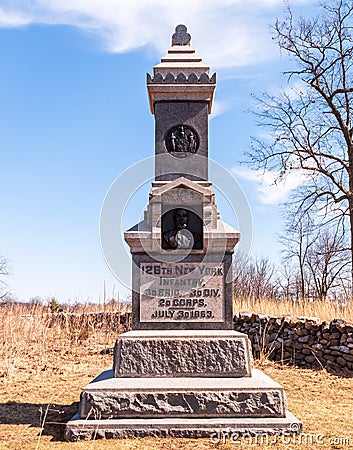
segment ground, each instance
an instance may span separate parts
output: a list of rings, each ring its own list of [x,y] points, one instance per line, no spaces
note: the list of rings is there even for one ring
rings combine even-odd
[[[222,449],[241,448],[249,448],[249,441],[239,445],[227,438],[218,443],[214,443],[207,439],[194,440],[186,439],[160,439],[152,438],[69,443],[63,441],[64,424],[77,410],[80,392],[85,385],[101,371],[111,368],[112,355],[102,352],[102,345],[82,346],[77,353],[57,354],[54,349],[47,363],[40,367],[33,368],[25,364],[16,371],[16,376],[1,378],[0,392],[0,449],[78,449],[176,449]],[[303,423],[303,431],[308,434],[301,443],[289,438],[269,445],[261,445],[261,448],[281,449],[296,448],[311,448],[310,439],[313,439],[313,448],[353,449],[352,411],[353,389],[353,378],[347,378],[331,374],[324,370],[317,371],[283,366],[265,360],[255,365],[285,387],[288,399],[289,408]]]
[[[300,369],[268,361],[265,356],[254,364],[283,386],[288,397],[289,409],[303,424],[302,442],[286,437],[283,442],[280,436],[277,443],[250,445],[249,440],[242,442],[221,436],[220,442],[213,442],[209,439],[159,439],[153,438],[118,440],[103,440],[68,443],[63,440],[65,424],[77,411],[80,393],[83,387],[101,372],[112,367],[112,348],[119,333],[127,329],[113,322],[108,314],[103,321],[98,322],[93,314],[75,313],[71,318],[52,315],[45,306],[37,305],[10,304],[1,306],[0,335],[0,449],[23,450],[29,449],[68,450],[93,449],[111,450],[128,449],[150,450],[169,449],[213,449],[228,450],[236,448],[303,449],[353,449],[353,377],[348,373],[330,373],[325,370]]]

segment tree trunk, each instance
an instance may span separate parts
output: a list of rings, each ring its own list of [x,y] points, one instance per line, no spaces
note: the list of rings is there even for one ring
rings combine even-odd
[[[349,209],[350,229],[350,242],[351,262],[351,283],[350,294],[351,300],[353,297],[353,195],[348,196]],[[353,180],[351,178],[350,183],[352,183],[353,185]]]

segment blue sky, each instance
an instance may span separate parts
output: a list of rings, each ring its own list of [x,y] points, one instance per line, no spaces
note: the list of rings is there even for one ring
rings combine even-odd
[[[259,95],[263,92],[289,86],[282,74],[289,62],[280,55],[272,40],[270,27],[283,13],[283,2],[278,0],[218,1],[179,1],[174,4],[160,0],[123,2],[119,0],[0,1],[0,152],[1,156],[0,237],[0,254],[8,259],[13,272],[8,281],[14,294],[23,301],[39,295],[43,298],[54,296],[60,301],[102,301],[104,281],[108,297],[119,291],[122,298],[128,290],[119,284],[106,265],[100,245],[99,230],[100,211],[107,192],[116,178],[135,163],[154,154],[154,119],[149,110],[145,77],[167,52],[175,25],[185,22],[192,37],[192,45],[217,74],[217,86],[213,116],[210,120],[210,157],[232,172],[248,198],[253,217],[253,239],[252,254],[279,260],[280,247],[276,242],[276,233],[280,232],[282,225],[278,205],[299,180],[288,180],[285,186],[271,186],[273,174],[267,173],[261,185],[258,174],[238,164],[250,143],[250,137],[260,133],[249,110],[255,107],[251,94]],[[150,184],[146,184],[130,201],[121,223],[127,227],[137,222],[146,203]],[[312,1],[292,1],[295,12],[307,15],[313,12]],[[217,200],[224,220],[235,226],[234,217],[220,195]]]

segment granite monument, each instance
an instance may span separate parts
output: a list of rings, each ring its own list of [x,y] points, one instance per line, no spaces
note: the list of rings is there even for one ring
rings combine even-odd
[[[124,236],[132,254],[132,330],[119,336],[115,345],[113,369],[103,373],[83,389],[78,413],[66,426],[66,440],[153,436],[210,437],[215,433],[232,430],[237,433],[277,433],[299,431],[300,423],[287,409],[286,397],[283,388],[261,372],[253,369],[250,343],[246,335],[233,331],[233,295],[231,273],[233,251],[240,238],[239,232],[222,221],[216,205],[212,182],[208,178],[208,117],[212,110],[213,97],[216,85],[216,74],[210,76],[209,67],[205,65],[190,44],[191,37],[184,25],[178,25],[172,37],[172,46],[165,57],[153,69],[153,76],[147,74],[147,87],[151,111],[155,119],[155,179],[152,184],[144,220],[125,232]]]

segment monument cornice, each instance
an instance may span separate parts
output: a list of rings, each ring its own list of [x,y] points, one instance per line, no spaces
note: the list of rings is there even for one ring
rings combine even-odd
[[[151,113],[155,115],[155,105],[157,102],[168,101],[191,101],[208,102],[208,114],[211,114],[213,104],[214,92],[216,87],[216,83],[194,84],[181,83],[169,84],[161,84],[148,84],[147,86]]]

